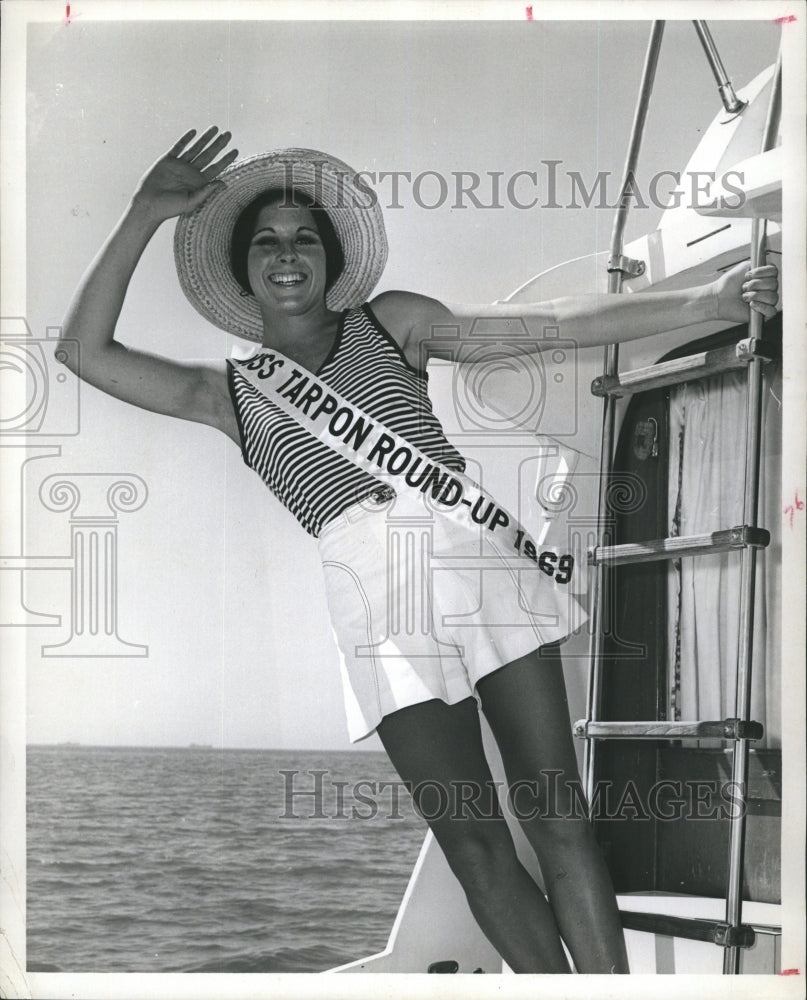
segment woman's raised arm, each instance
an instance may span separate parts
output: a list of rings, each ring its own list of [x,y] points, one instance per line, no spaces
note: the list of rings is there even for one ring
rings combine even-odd
[[[223,368],[183,363],[128,348],[113,338],[128,286],[145,247],[163,221],[197,208],[221,182],[215,179],[237,156],[237,149],[220,156],[229,141],[229,133],[218,134],[213,127],[193,142],[195,131],[188,132],[146,172],[124,214],[83,277],[69,307],[56,350],[57,358],[84,380],[110,394],[145,409],[207,423],[235,436]]]

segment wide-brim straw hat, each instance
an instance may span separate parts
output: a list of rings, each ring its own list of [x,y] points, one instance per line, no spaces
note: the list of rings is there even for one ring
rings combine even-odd
[[[248,157],[229,166],[218,178],[226,185],[210,196],[197,210],[180,218],[175,231],[174,254],[181,287],[198,312],[219,328],[246,339],[262,342],[263,322],[256,298],[246,294],[232,272],[231,243],[234,226],[242,211],[265,190],[288,187],[305,193],[328,212],[344,254],[344,269],[325,296],[327,307],[338,312],[364,303],[379,279],[387,260],[387,242],[382,213],[376,195],[347,164],[330,155],[310,149],[287,149]]]

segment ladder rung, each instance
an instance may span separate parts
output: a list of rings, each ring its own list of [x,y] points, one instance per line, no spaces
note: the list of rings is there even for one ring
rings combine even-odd
[[[727,923],[695,918],[688,918],[662,914],[633,911],[621,911],[622,924],[625,929],[660,934],[665,936],[710,942],[723,947],[733,947],[748,948],[755,944],[756,936],[753,926],[745,924],[733,925]]]
[[[641,368],[610,375],[596,377],[591,384],[591,393],[600,397],[607,396],[620,397],[637,392],[699,379],[707,376],[741,368],[756,359],[766,362],[771,360],[771,354],[764,343],[755,338],[749,338],[732,345]]]
[[[592,565],[619,565],[679,558],[752,547],[766,547],[770,541],[770,533],[765,529],[743,525],[706,534],[673,537],[609,546],[598,546],[588,551],[588,562]]]
[[[582,739],[617,739],[638,740],[685,739],[689,738],[702,739],[712,738],[724,740],[759,740],[763,738],[764,729],[761,723],[733,718],[723,720],[686,722],[670,721],[616,721],[580,720],[574,724],[573,731],[576,737]]]

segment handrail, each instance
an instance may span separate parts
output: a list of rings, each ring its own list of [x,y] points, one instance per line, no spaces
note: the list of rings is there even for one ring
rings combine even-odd
[[[621,293],[623,268],[630,266],[622,257],[624,234],[630,203],[630,192],[635,173],[655,75],[665,22],[659,20],[652,23],[628,148],[618,207],[612,230],[608,267],[608,293],[615,294]],[[600,672],[603,647],[603,635],[599,597],[603,593],[605,568],[599,565],[594,572],[590,605],[592,612],[589,651],[590,665],[587,695],[587,719],[596,719],[599,709]],[[607,487],[613,446],[615,401],[607,397],[604,401],[600,457],[597,544],[602,546],[606,540],[604,527],[607,514]],[[594,742],[588,740],[585,750],[584,771],[588,799],[593,796],[594,767]],[[605,350],[604,375],[612,377],[618,369],[618,345],[609,345]]]
[[[651,30],[625,164],[619,201],[612,229],[608,268],[609,274],[608,293],[620,292],[623,271],[620,267],[625,228],[632,197],[634,197],[635,175],[652,90],[665,23],[664,21],[654,21]]]
[[[747,106],[747,102],[740,100],[737,96],[730,80],[724,68],[706,21],[693,20],[693,23],[702,45],[717,83],[721,99],[726,111],[733,114],[739,113]]]
[[[735,714],[746,720],[751,715],[751,690],[756,572],[756,550],[748,549],[743,552],[740,573],[739,643],[737,656]],[[744,522],[753,526],[757,524],[762,412],[762,364],[756,360],[749,364],[747,375],[747,409],[745,467]],[[726,904],[726,923],[739,925],[742,917],[742,883],[745,840],[745,813],[731,816],[729,832],[729,868]],[[778,130],[781,107],[781,49],[772,79],[764,132],[760,152],[764,153],[773,148]],[[741,740],[734,746],[732,768],[732,781],[735,788],[745,788],[748,764],[748,743]],[[756,267],[765,261],[765,220],[753,219],[751,236],[751,266]],[[740,953],[738,947],[728,946],[724,953],[723,974],[739,973]],[[748,336],[760,338],[763,316],[751,309]]]

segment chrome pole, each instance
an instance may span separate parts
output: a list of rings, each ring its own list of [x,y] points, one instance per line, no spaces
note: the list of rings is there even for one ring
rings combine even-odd
[[[741,554],[739,629],[736,681],[735,716],[746,721],[751,715],[751,678],[753,651],[756,549],[748,546]],[[747,384],[744,514],[743,523],[754,528],[757,524],[758,509],[762,412],[762,361],[753,358],[748,365]],[[726,906],[726,923],[732,927],[741,923],[745,838],[745,808],[739,816],[731,814],[729,837],[729,867]],[[761,152],[772,149],[776,140],[781,107],[781,51],[773,75]],[[733,788],[741,790],[741,800],[745,803],[748,763],[748,740],[739,740],[734,743],[732,773]],[[765,262],[765,220],[753,219],[750,252],[752,268]],[[728,945],[724,952],[723,974],[739,974],[740,948]],[[760,339],[762,329],[762,315],[751,309],[748,337]]]
[[[630,206],[630,197],[658,61],[665,21],[653,21],[645,58],[640,87],[628,148],[619,202],[612,230],[608,266],[608,294],[620,294],[622,287],[624,261],[622,254],[625,227]],[[598,719],[600,704],[601,668],[604,633],[600,601],[608,597],[604,579],[605,567],[599,564],[595,569],[590,605],[592,609],[589,649],[590,666],[588,680],[586,718],[593,720]],[[599,470],[599,485],[597,539],[597,548],[604,544],[608,514],[607,509],[607,496],[612,460],[615,418],[615,401],[607,395],[604,401]],[[587,739],[584,748],[584,770],[588,802],[592,802],[594,791],[594,739]],[[604,364],[604,375],[616,374],[618,363],[618,345],[610,345],[605,349]]]
[[[693,23],[702,45],[717,83],[722,102],[727,112],[734,114],[738,113],[746,107],[746,103],[738,98],[723,65],[706,22],[695,20]]]

